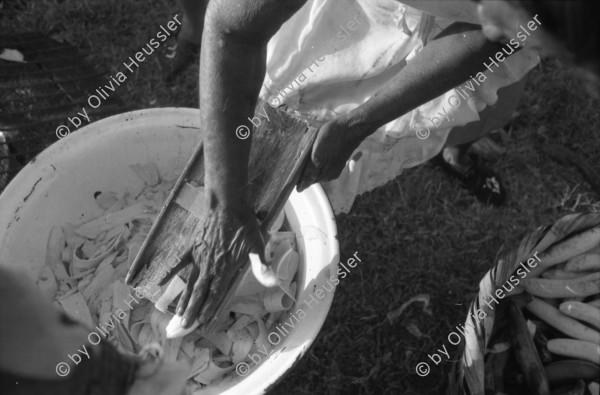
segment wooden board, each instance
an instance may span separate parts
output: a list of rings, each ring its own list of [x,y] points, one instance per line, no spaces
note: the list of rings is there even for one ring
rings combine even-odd
[[[258,102],[256,116],[261,118],[261,124],[253,129],[249,165],[249,196],[250,202],[261,224],[262,231],[266,231],[280,212],[299,179],[317,134],[318,129],[309,125],[308,121],[293,116],[283,110],[275,109],[265,102]],[[155,303],[166,286],[161,289],[156,285],[157,280],[173,261],[187,250],[196,235],[200,220],[194,209],[187,210],[176,202],[193,202],[192,206],[201,206],[202,195],[194,202],[194,185],[204,185],[204,158],[202,154],[202,143],[200,143],[174,187],[152,228],[127,274],[126,283],[141,289]],[[249,267],[247,262],[234,277],[234,283],[228,294],[221,304],[217,313],[222,312],[233,291]],[[179,275],[187,281],[190,270],[189,266],[181,271]]]

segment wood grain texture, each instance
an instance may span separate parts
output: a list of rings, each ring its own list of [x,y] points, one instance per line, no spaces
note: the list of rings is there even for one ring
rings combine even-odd
[[[291,115],[285,111],[273,108],[265,102],[258,102],[256,116],[260,118],[261,124],[253,130],[249,164],[248,189],[250,202],[261,224],[263,231],[269,227],[281,210],[298,181],[315,139],[318,129],[309,125],[308,121]],[[174,202],[185,183],[204,185],[204,159],[200,143],[174,187],[131,267],[126,279],[127,283],[143,290],[154,303],[162,293],[166,285],[161,290],[156,284],[168,269],[168,264],[186,251],[192,245],[200,219]],[[221,304],[216,316],[222,311],[249,265],[247,264],[240,267],[234,278],[230,291]],[[189,266],[178,273],[187,282],[190,270]]]

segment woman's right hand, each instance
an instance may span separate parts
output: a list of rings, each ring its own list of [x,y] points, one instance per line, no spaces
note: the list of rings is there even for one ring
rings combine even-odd
[[[192,245],[181,258],[181,262],[169,272],[165,278],[161,281],[161,285],[166,284],[170,278],[189,264],[193,265],[186,286],[181,296],[177,308],[176,313],[183,316],[182,326],[187,329],[198,318],[200,324],[206,324],[213,316],[231,286],[234,275],[248,260],[248,253],[256,253],[262,258],[264,254],[264,243],[258,221],[250,208],[236,209],[228,209],[218,208],[206,210],[199,226],[199,230]]]

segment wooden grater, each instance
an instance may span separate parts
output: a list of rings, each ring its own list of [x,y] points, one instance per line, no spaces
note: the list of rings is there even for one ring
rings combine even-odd
[[[261,229],[264,235],[277,217],[299,180],[310,153],[318,131],[318,125],[310,126],[309,121],[272,107],[267,102],[258,102],[256,114],[260,113],[261,124],[253,129],[248,172],[248,193],[249,201],[260,223]],[[203,193],[199,193],[199,186],[204,186],[204,162],[202,141],[195,149],[183,172],[173,188],[129,270],[126,277],[126,283],[140,289],[155,304],[167,286],[160,287],[156,284],[160,276],[173,260],[182,255],[192,243],[197,232],[203,206]],[[220,303],[213,317],[209,318],[201,330],[207,333],[214,332],[221,316],[225,311],[241,280],[250,269],[249,260],[234,275],[231,286],[224,299]],[[185,282],[189,278],[190,270],[189,266],[177,273]]]

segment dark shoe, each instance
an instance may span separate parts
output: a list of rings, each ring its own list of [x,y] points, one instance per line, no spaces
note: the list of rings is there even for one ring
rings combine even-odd
[[[200,45],[191,42],[178,36],[175,44],[171,47],[167,47],[169,52],[166,56],[167,60],[163,61],[164,73],[164,79],[166,83],[171,84],[173,83],[177,76],[187,69],[195,62],[199,59]]]
[[[470,194],[475,196],[482,203],[495,206],[501,206],[506,201],[506,192],[502,182],[498,175],[493,171],[485,167],[482,160],[474,154],[470,154],[471,162],[466,168],[448,163],[444,158],[442,152],[433,159],[434,163],[441,167],[443,171],[460,181],[462,187],[468,190]]]

